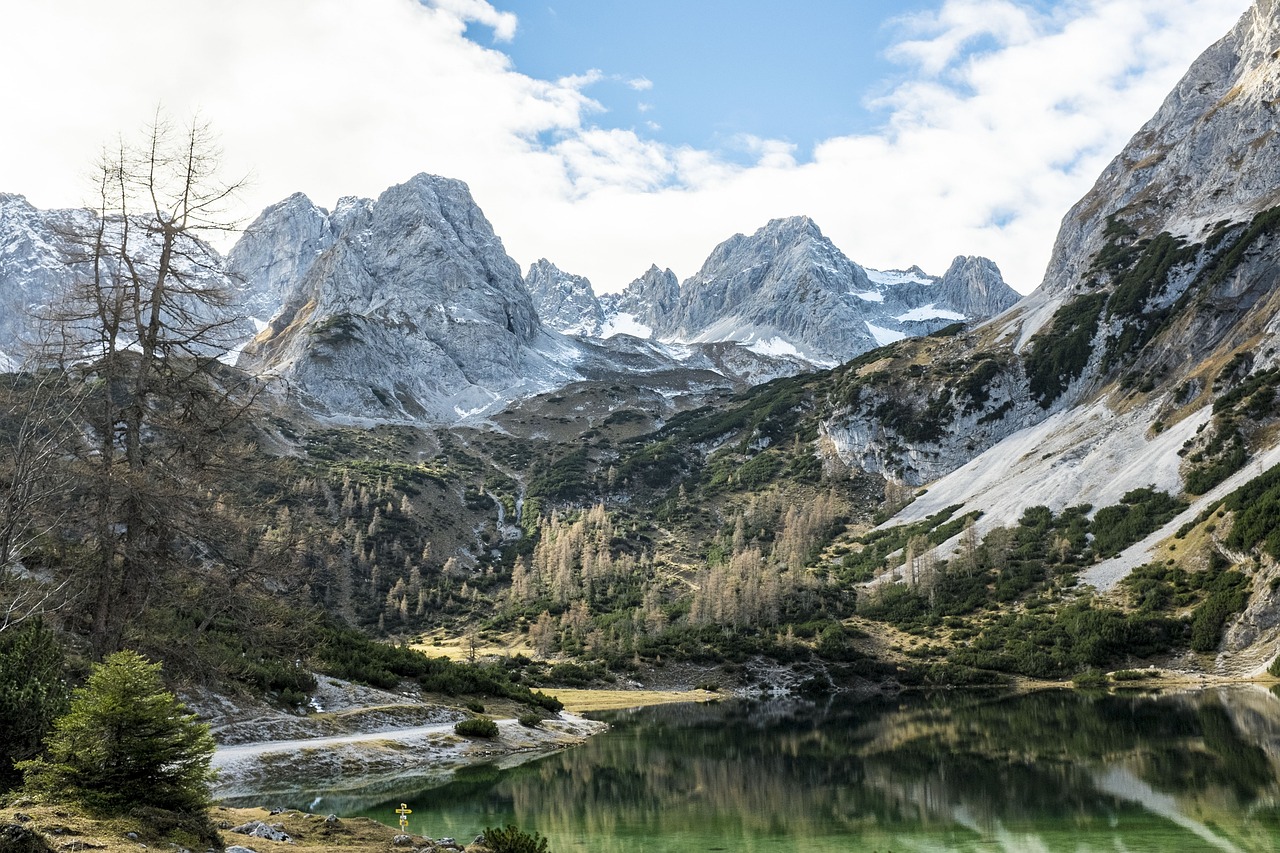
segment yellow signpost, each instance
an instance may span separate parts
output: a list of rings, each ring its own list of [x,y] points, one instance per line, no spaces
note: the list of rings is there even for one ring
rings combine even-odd
[[[407,831],[408,817],[412,812],[405,803],[401,803],[400,808],[395,810],[399,817],[399,822],[402,833]]]

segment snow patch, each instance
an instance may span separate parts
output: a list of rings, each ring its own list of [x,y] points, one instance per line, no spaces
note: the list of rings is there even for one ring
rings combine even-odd
[[[766,340],[759,340],[744,347],[760,355],[779,357],[802,357],[800,352],[791,342],[779,337],[773,337]]]
[[[890,270],[884,271],[864,268],[868,278],[871,282],[882,285],[921,284],[935,284],[937,280],[915,269],[911,270]]]
[[[653,334],[653,329],[641,323],[635,314],[622,312],[607,319],[600,332],[600,337],[605,339],[622,334],[644,339],[651,338]]]
[[[882,303],[885,301],[884,296],[882,293],[874,291],[868,291],[864,292],[855,292],[852,295],[866,302],[878,303]]]
[[[935,302],[915,309],[893,318],[899,322],[924,321],[939,319],[961,321],[966,319],[965,315],[950,310],[936,308]]]
[[[877,326],[867,321],[865,325],[878,346],[884,346],[904,339],[907,337],[906,333]]]

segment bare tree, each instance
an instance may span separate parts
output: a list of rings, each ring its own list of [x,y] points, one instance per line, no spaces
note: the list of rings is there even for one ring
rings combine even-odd
[[[97,657],[118,649],[126,622],[142,610],[178,562],[197,563],[219,471],[234,465],[238,449],[228,437],[253,400],[247,379],[219,361],[231,345],[239,320],[232,308],[235,294],[218,266],[220,261],[200,236],[234,227],[224,216],[224,205],[241,185],[217,180],[218,153],[207,125],[197,122],[178,132],[159,115],[138,144],[121,144],[101,158],[97,168],[97,207],[87,226],[71,236],[73,282],[53,320],[54,361],[84,382],[83,419],[89,425],[79,452],[79,501],[94,526],[88,537],[92,557],[84,586],[91,597],[90,641]]]
[[[72,480],[64,461],[74,421],[78,417],[80,397],[68,384],[61,372],[31,368],[8,373],[0,386],[0,432],[4,437],[0,447],[0,633],[31,618],[64,606],[70,599],[70,581],[64,574],[38,573],[24,563],[38,551],[41,545],[54,537],[67,512],[67,496]]]

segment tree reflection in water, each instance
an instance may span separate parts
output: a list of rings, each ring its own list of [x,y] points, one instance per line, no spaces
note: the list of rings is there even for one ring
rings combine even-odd
[[[1280,699],[1259,688],[1243,688],[1155,696],[1048,691],[1013,697],[950,692],[811,707],[802,704],[730,702],[709,706],[669,706],[607,715],[614,730],[577,748],[513,769],[473,768],[441,786],[407,798],[425,834],[468,836],[485,826],[511,821],[549,836],[552,850],[618,853],[697,850],[778,851],[784,843],[805,851],[866,849],[1013,850],[1280,850]],[[389,821],[381,806],[367,813]]]

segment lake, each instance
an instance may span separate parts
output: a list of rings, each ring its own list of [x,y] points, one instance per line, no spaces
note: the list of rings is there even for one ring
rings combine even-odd
[[[1154,695],[1056,690],[1013,696],[954,691],[867,700],[837,699],[817,703],[729,701],[710,705],[677,705],[602,714],[613,729],[581,746],[511,767],[483,766],[464,769],[448,780],[405,780],[399,790],[334,799],[305,787],[273,804],[344,815],[363,814],[395,826],[395,808],[403,801],[412,808],[410,832],[468,842],[484,827],[513,823],[548,836],[552,853],[673,853],[677,851],[992,851],[1280,851],[1280,699],[1259,686]]]

